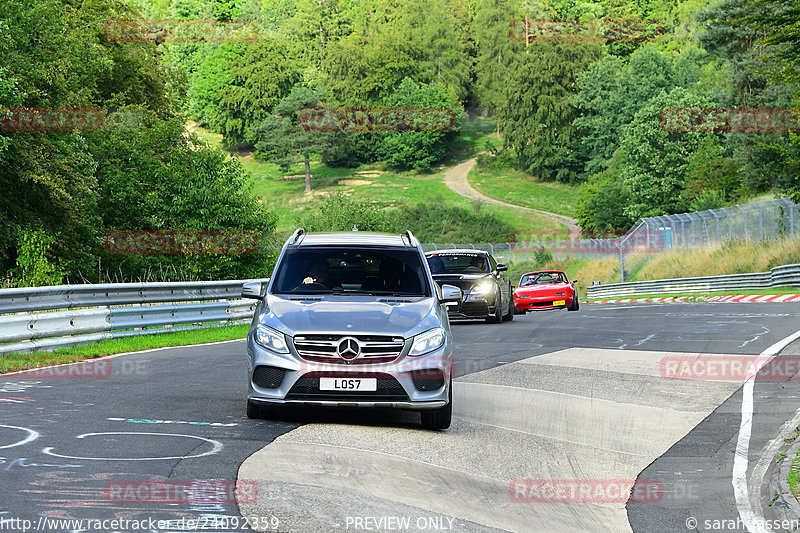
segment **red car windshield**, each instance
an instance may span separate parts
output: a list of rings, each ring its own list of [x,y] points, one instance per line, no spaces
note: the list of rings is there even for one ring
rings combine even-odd
[[[558,272],[540,272],[536,273],[526,274],[522,276],[520,283],[520,287],[525,286],[559,283],[567,283],[567,279],[564,273]]]

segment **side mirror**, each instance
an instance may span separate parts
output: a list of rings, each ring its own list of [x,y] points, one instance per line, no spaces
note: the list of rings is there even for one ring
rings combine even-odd
[[[244,298],[249,298],[253,299],[262,300],[263,298],[261,294],[262,288],[262,282],[258,281],[252,281],[244,284],[242,288],[241,295]]]
[[[462,300],[463,294],[460,288],[452,285],[445,284],[441,286],[442,294],[441,302],[442,301],[446,303],[451,302],[459,302]]]
[[[578,283],[578,280],[577,279],[573,279],[572,282],[573,286],[574,285]]]
[[[497,267],[497,271],[499,272],[506,271],[508,270],[508,266],[505,264],[498,264]]]

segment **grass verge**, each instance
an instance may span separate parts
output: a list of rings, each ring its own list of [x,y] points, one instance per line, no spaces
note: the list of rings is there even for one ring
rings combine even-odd
[[[795,498],[800,501],[800,449],[797,456],[792,459],[792,463],[790,467],[790,471],[787,478],[791,491]]]
[[[12,353],[0,356],[0,374],[41,367],[76,362],[114,354],[166,347],[199,344],[245,338],[250,324],[224,326],[185,331],[103,340],[85,345],[61,348],[52,352]]]

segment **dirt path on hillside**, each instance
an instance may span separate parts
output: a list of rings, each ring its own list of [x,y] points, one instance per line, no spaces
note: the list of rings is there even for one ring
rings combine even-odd
[[[467,175],[476,163],[476,158],[472,158],[448,169],[445,174],[444,181],[449,188],[458,194],[465,197],[478,200],[497,205],[529,211],[547,216],[560,223],[567,226],[569,230],[570,238],[579,238],[580,230],[577,219],[572,218],[567,216],[508,203],[488,197],[475,189],[470,185],[467,179]]]

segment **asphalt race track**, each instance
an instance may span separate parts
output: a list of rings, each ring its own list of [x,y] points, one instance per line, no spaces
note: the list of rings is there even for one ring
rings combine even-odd
[[[782,350],[778,359],[800,355],[800,342],[787,342],[800,328],[800,304],[657,304],[649,305],[584,305],[579,312],[554,311],[518,316],[510,324],[454,323],[456,370],[453,427],[442,433],[421,430],[415,414],[389,411],[294,410],[257,422],[245,418],[246,364],[243,341],[151,351],[98,360],[78,373],[61,369],[5,376],[0,381],[0,522],[3,531],[235,531],[253,528],[262,531],[633,531],[637,532],[748,531],[740,517],[772,518],[764,485],[784,434],[800,425],[800,382],[783,373],[743,385],[746,376],[673,378],[670,363],[718,361],[742,369],[768,349]],[[209,487],[212,479],[218,493],[209,499],[169,496],[168,487]],[[538,488],[567,487],[555,501]],[[237,503],[227,490],[238,478],[240,482]],[[630,487],[643,490],[636,501],[627,502]]]

